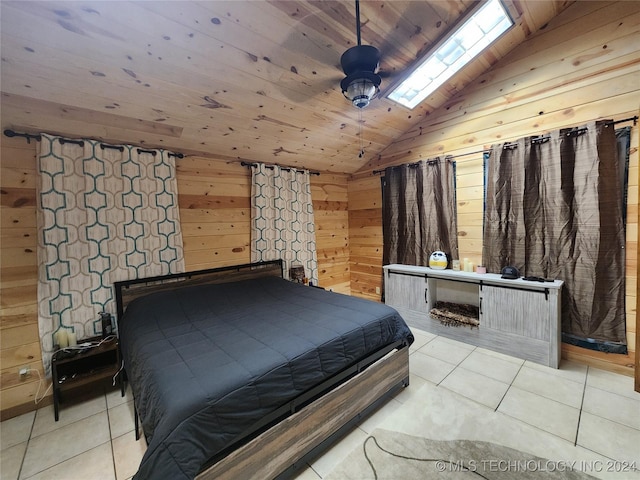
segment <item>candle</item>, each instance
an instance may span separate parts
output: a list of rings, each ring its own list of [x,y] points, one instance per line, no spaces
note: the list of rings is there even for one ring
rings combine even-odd
[[[64,348],[68,347],[68,339],[66,330],[62,329],[60,329],[54,334],[54,338],[55,342],[59,347],[60,348]]]
[[[77,337],[75,332],[73,331],[71,331],[67,333],[68,346],[76,346],[77,344]]]
[[[456,259],[454,260],[452,260],[452,269],[456,271],[459,271],[460,269],[461,263],[460,265],[460,260]]]
[[[476,273],[479,274],[486,274],[486,268],[487,267],[478,265],[476,268]]]

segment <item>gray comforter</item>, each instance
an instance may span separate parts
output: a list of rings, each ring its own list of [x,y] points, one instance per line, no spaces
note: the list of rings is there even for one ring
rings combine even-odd
[[[414,340],[410,330],[396,311],[385,305],[297,284],[273,277],[223,284],[181,288],[136,299],[130,305],[119,323],[121,343],[125,366],[148,444],[135,479],[193,479],[207,460],[240,438],[246,429],[274,410],[370,353],[397,340],[405,339],[408,345]]]

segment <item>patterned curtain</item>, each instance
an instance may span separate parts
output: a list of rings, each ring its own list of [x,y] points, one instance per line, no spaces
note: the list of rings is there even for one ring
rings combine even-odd
[[[455,164],[447,159],[436,159],[386,168],[383,187],[383,264],[402,264],[427,266],[431,252],[441,250],[453,259],[458,259],[457,226],[455,196]]]
[[[93,140],[71,141],[43,134],[38,147],[37,217],[38,231],[38,277],[39,325],[44,365],[48,372],[56,332],[60,330],[75,333],[78,339],[101,334],[100,311],[115,314],[116,308],[112,285],[115,281],[180,272],[184,271],[182,239],[178,208],[174,158],[163,150],[145,151],[132,146],[108,147]]]
[[[552,131],[548,136],[524,138],[507,145],[493,145],[488,165],[487,199],[484,228],[483,261],[489,272],[498,272],[506,265],[516,266],[523,275],[560,279],[564,281],[562,314],[563,320],[563,340],[568,341],[571,336],[589,343],[606,342],[625,345],[625,239],[622,208],[623,196],[615,132],[608,122],[592,122],[585,127]]]
[[[314,216],[312,202],[309,172],[258,163],[252,167],[252,197],[251,202],[252,214],[251,255],[252,262],[283,259],[285,268],[284,276],[288,278],[290,267],[300,265],[304,267],[306,277],[316,285],[318,280]]]

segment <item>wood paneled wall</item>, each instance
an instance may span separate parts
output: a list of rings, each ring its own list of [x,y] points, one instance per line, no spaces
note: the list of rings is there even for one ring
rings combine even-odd
[[[381,254],[382,239],[379,177],[371,172],[389,165],[406,163],[445,154],[458,155],[482,150],[494,144],[602,118],[621,119],[637,115],[640,101],[640,59],[636,50],[640,41],[640,2],[577,2],[452,99],[384,150],[382,154],[349,180],[349,209],[351,250],[352,294],[378,298],[374,293],[381,285]],[[563,345],[563,356],[632,375],[635,348],[638,232],[638,126],[632,129],[626,252],[627,316],[627,338],[631,355],[611,355]],[[482,246],[483,184],[482,154],[457,157],[457,201],[460,257],[467,257],[481,264]]]
[[[20,139],[3,137],[0,153],[1,195],[0,215],[1,227],[0,262],[0,348],[1,360],[0,399],[1,417],[6,418],[35,408],[33,403],[39,382],[36,374],[25,380],[20,380],[18,371],[23,366],[35,367],[43,375],[37,317],[36,202],[35,184],[36,178],[35,146]],[[177,162],[180,215],[184,241],[186,270],[192,270],[217,267],[250,262],[250,170],[240,164],[200,157],[188,157]],[[343,293],[350,293],[347,194],[347,175],[323,174],[312,178],[312,195],[316,219],[319,280],[321,286]],[[50,393],[43,403],[51,403]]]
[[[312,195],[316,228],[317,254],[320,286],[331,289],[337,292],[347,294],[351,293],[349,256],[350,250],[348,206],[348,175],[323,173],[319,176],[312,176]]]
[[[7,409],[10,415],[15,407],[24,406],[25,412],[36,407],[33,402],[38,388],[38,375],[34,374],[21,382],[18,369],[25,366],[36,369],[43,375],[37,317],[37,269],[36,250],[37,246],[36,225],[36,195],[35,191],[36,179],[35,147],[33,143],[27,144],[24,140],[3,138],[0,153],[0,341],[0,406],[3,420]],[[48,381],[40,390],[40,396],[49,384]],[[50,402],[50,397],[44,403]]]
[[[364,178],[349,181],[349,239],[351,247],[350,263],[351,277],[351,291],[352,295],[379,301],[381,300],[383,243],[382,234],[382,200],[381,181],[379,175],[369,175]]]
[[[251,177],[249,168],[233,163],[201,157],[188,157],[178,161],[178,186],[180,211],[187,270],[205,269],[250,262],[250,209]],[[312,175],[312,195],[315,217],[319,280],[320,286],[344,293],[350,293],[347,194],[347,175],[323,173],[318,176]]]

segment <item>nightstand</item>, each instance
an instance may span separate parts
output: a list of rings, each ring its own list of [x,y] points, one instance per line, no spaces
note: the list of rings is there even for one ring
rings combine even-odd
[[[59,405],[62,392],[112,377],[119,373],[121,360],[117,336],[105,341],[100,336],[83,339],[81,344],[76,347],[58,350],[52,356],[51,365],[53,388],[54,410],[55,421],[59,420]],[[124,396],[124,381],[120,373],[119,382],[122,396]],[[90,344],[83,349],[83,344]]]

